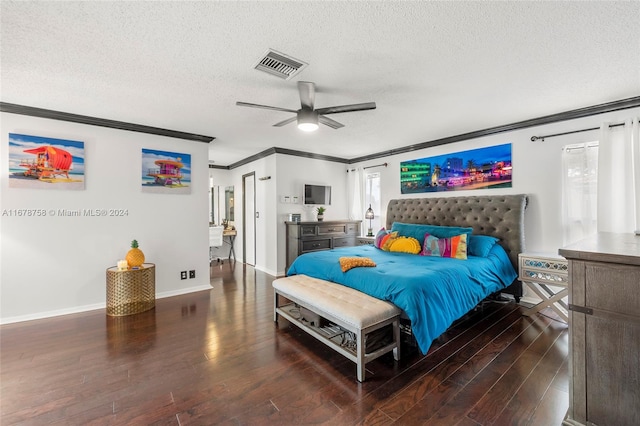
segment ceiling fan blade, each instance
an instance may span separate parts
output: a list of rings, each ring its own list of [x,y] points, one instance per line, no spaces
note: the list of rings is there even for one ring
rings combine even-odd
[[[318,115],[318,122],[326,125],[334,129],[338,129],[339,128],[344,127],[344,125],[334,120],[324,116],[320,115]]]
[[[256,108],[267,109],[286,112],[297,113],[297,112],[298,111],[289,109],[271,106],[262,105],[250,103],[242,102],[237,101],[236,104],[238,106],[251,107]]]
[[[300,97],[301,105],[303,109],[305,108],[313,110],[315,101],[315,84],[311,82],[298,81],[298,88]]]
[[[377,108],[375,102],[364,103],[347,105],[329,107],[317,109],[318,114],[328,114],[341,113],[355,111],[368,110]]]
[[[295,116],[280,122],[273,125],[275,127],[281,127],[297,120],[297,116]]]

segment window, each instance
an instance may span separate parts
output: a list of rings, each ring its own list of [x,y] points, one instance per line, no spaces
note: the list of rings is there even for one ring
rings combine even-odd
[[[382,227],[381,220],[381,201],[380,178],[380,172],[372,172],[370,173],[366,173],[365,178],[365,211],[368,209],[370,204],[374,214],[374,218],[371,222],[371,227],[373,230],[374,235]],[[365,228],[363,233],[366,235],[369,224],[369,220],[365,220]]]
[[[597,188],[598,166],[598,142],[575,144],[563,147],[562,158],[562,211],[563,243],[566,245],[586,237],[596,232],[597,228]]]

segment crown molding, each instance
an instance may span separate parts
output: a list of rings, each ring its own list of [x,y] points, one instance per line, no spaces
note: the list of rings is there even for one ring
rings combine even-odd
[[[516,130],[586,117],[621,110],[640,107],[640,96],[630,98],[559,113],[499,126],[443,138],[395,149],[355,158],[349,160],[349,164],[357,163],[370,160],[409,152],[446,144],[463,141]]]
[[[213,137],[154,127],[100,118],[81,115],[58,111],[3,102],[0,102],[0,111],[5,112],[42,118],[73,122],[83,124],[136,132],[163,136],[199,142],[209,143],[216,138]]]

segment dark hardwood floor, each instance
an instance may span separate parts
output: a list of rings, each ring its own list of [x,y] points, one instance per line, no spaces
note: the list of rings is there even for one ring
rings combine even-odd
[[[402,361],[395,364],[390,354],[367,365],[367,381],[357,383],[355,365],[284,321],[273,323],[273,278],[252,268],[228,263],[212,267],[211,290],[157,300],[155,310],[126,317],[107,317],[104,310],[0,326],[1,425],[35,425],[138,424],[142,425],[281,424],[289,425],[308,424],[350,425],[354,424],[529,425],[560,425],[568,405],[567,328],[550,310],[533,317],[522,316],[523,308],[513,304],[487,303],[455,324],[435,342],[426,357],[405,348]]]

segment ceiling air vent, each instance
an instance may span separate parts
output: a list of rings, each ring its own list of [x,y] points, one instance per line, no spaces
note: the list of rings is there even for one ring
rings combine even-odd
[[[254,68],[287,80],[292,78],[305,68],[308,64],[302,61],[276,51],[269,49],[257,63]]]

